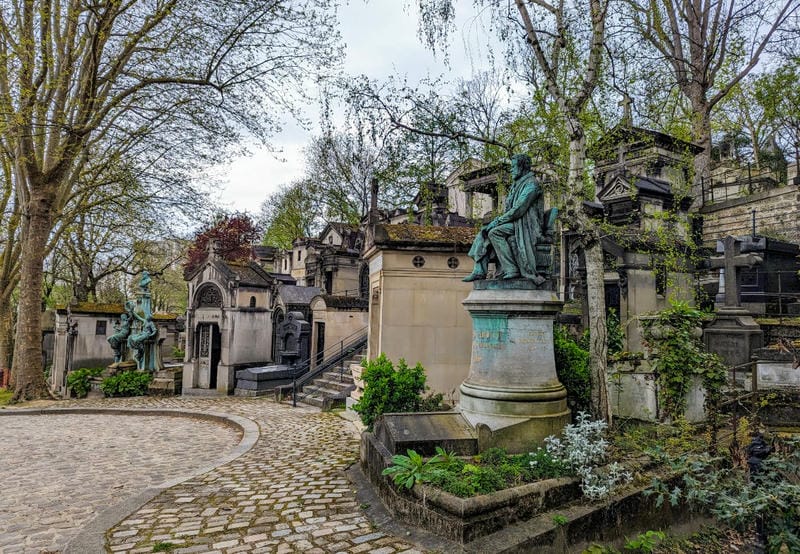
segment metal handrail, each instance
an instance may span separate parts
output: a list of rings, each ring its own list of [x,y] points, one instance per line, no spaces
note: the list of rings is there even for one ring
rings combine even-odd
[[[320,356],[320,352],[315,356],[311,356],[298,364],[295,368],[292,386],[292,401],[293,407],[296,407],[297,392],[298,387],[315,378],[329,369],[357,350],[363,348],[367,341],[367,327],[363,327],[340,341],[335,345],[323,350],[322,355],[322,362],[318,364],[313,371],[308,371],[311,366],[312,361]]]

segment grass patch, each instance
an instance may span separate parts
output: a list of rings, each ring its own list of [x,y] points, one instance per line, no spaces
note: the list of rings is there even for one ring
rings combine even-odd
[[[0,406],[4,406],[9,404],[13,395],[13,391],[4,388],[0,388]]]

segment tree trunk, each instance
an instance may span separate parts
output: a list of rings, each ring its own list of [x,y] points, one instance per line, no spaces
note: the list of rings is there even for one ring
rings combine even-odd
[[[0,387],[9,379],[11,366],[13,342],[13,316],[11,302],[0,302],[0,370],[4,376],[3,380],[0,380]]]
[[[604,262],[602,246],[593,223],[583,213],[580,199],[583,195],[583,175],[585,167],[586,147],[585,133],[576,115],[567,119],[571,137],[569,146],[570,162],[568,184],[572,197],[579,203],[575,210],[578,215],[572,226],[582,235],[586,273],[586,283],[590,342],[589,346],[592,416],[596,419],[603,419],[611,426],[612,414],[609,399],[607,376],[607,337],[604,280]]]
[[[607,336],[604,279],[604,269],[602,243],[598,240],[591,240],[586,243],[584,247],[587,298],[589,321],[589,344],[592,414],[595,419],[603,419],[611,426],[612,416],[607,376]]]
[[[12,374],[14,385],[13,402],[47,397],[47,393],[42,362],[42,320],[41,311],[44,257],[51,229],[53,196],[46,193],[35,193],[24,210],[29,220],[25,226],[26,233],[22,236],[22,258],[20,270],[20,289]]]
[[[703,204],[703,189],[711,186],[710,176],[712,144],[710,113],[710,107],[705,99],[696,96],[691,99],[694,114],[692,125],[693,142],[704,149],[694,157],[694,173],[692,187],[693,208],[700,208]]]

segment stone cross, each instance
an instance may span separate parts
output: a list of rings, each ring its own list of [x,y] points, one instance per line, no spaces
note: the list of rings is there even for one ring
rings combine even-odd
[[[740,307],[739,292],[739,274],[742,267],[749,267],[762,263],[763,259],[759,256],[754,254],[741,254],[741,243],[736,237],[728,236],[723,240],[724,248],[724,256],[711,257],[711,268],[723,269],[724,273],[725,307]]]
[[[631,127],[633,123],[631,106],[632,100],[629,95],[625,93],[622,100],[617,104],[623,108],[623,115],[621,121],[621,125],[627,127]]]

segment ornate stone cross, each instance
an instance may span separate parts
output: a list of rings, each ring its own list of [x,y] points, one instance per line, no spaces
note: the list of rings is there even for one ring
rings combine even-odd
[[[724,248],[724,255],[711,258],[711,268],[724,270],[724,285],[725,297],[724,308],[735,308],[740,306],[740,296],[739,275],[742,268],[747,267],[749,268],[759,264],[763,261],[762,257],[755,254],[741,254],[741,243],[736,237],[728,236],[723,240]]]

